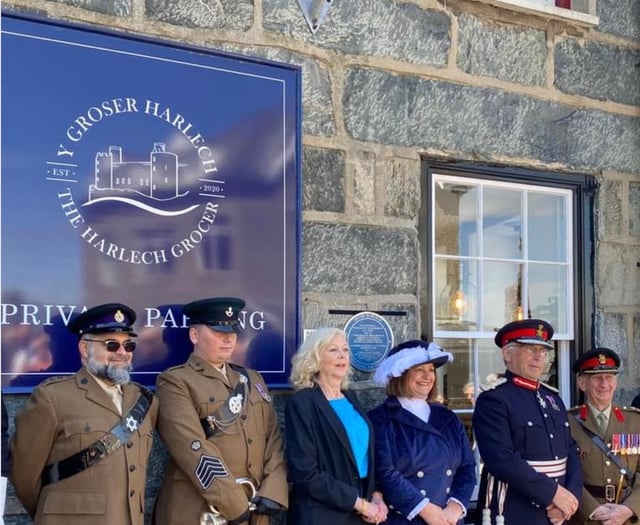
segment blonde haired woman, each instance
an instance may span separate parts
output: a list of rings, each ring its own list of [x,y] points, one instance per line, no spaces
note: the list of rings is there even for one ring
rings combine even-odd
[[[296,392],[288,399],[285,413],[287,458],[292,491],[288,521],[289,525],[359,525],[363,522],[378,523],[386,520],[387,510],[380,493],[374,490],[373,430],[369,421],[359,406],[354,394],[348,388],[351,372],[349,348],[343,330],[324,328],[315,331],[304,341],[293,358],[290,381]]]

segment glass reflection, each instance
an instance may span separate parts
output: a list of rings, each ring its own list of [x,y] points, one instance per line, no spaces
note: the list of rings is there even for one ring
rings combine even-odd
[[[551,323],[557,333],[566,333],[568,329],[567,314],[563,305],[567,304],[569,295],[567,288],[570,284],[570,280],[567,275],[567,266],[563,265],[529,263],[529,300],[532,316],[544,319]]]
[[[566,234],[567,228],[566,221],[565,198],[561,196],[556,196],[540,193],[528,192],[528,225],[527,229],[528,255],[529,259],[544,261],[563,262],[567,260]]]
[[[514,259],[522,259],[523,255],[522,237],[523,233],[522,218],[522,192],[511,190],[492,188],[485,188],[483,195],[483,257],[494,257]]]
[[[483,297],[484,331],[494,331],[508,322],[524,317],[530,317],[525,309],[526,305],[522,303],[523,284],[523,267],[522,263],[486,261],[484,265],[483,284],[484,297]]]
[[[435,230],[435,241],[436,253],[450,255],[473,256],[479,255],[478,225],[478,208],[479,188],[475,186],[462,184],[438,183],[435,189],[435,219],[437,226]]]

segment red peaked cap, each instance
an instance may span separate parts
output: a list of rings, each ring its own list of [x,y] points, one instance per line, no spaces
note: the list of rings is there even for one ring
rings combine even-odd
[[[617,353],[610,349],[606,348],[596,348],[581,355],[575,362],[573,366],[573,373],[588,374],[611,373],[616,374],[619,370],[621,360]]]
[[[553,335],[554,331],[553,327],[547,322],[540,319],[525,319],[511,322],[503,326],[497,333],[494,339],[496,345],[501,348],[510,343],[532,344],[544,346],[548,348],[553,348],[553,344],[550,341]]]

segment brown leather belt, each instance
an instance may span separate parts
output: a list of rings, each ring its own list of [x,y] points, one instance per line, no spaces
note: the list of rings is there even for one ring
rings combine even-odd
[[[585,489],[595,498],[603,499],[609,502],[613,502],[616,501],[616,486],[612,484],[604,486],[584,485]]]

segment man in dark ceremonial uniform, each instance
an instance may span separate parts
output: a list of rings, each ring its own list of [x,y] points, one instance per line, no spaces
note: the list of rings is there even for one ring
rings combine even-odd
[[[184,365],[171,368],[160,375],[157,381],[157,393],[160,403],[158,429],[169,451],[170,462],[158,495],[155,512],[155,524],[160,525],[199,524],[202,513],[211,511],[211,507],[232,525],[248,523],[252,525],[267,525],[271,515],[288,507],[288,491],[282,444],[277,418],[264,379],[256,371],[230,363],[240,329],[239,314],[246,303],[239,298],[221,297],[195,301],[184,306],[183,313],[189,317],[189,336],[195,348]],[[258,492],[254,495],[247,484],[238,484],[239,480],[251,482]]]
[[[582,485],[581,469],[576,447],[570,433],[565,407],[556,390],[540,382],[549,350],[554,347],[550,341],[554,330],[545,320],[527,319],[509,323],[500,329],[495,337],[495,343],[501,349],[507,371],[477,397],[473,419],[473,428],[480,454],[484,464],[478,503],[484,514],[483,524],[500,523],[502,518],[509,525],[520,523],[528,525],[557,525],[570,518],[576,510]]]
[[[132,326],[136,318],[135,312],[125,304],[111,303],[91,308],[71,321],[68,328],[79,337],[78,347],[83,367],[74,375],[49,379],[36,388],[24,408],[17,413],[11,444],[12,461],[11,478],[18,498],[37,525],[143,525],[147,460],[151,449],[158,404],[149,390],[130,381],[132,353],[136,345]]]
[[[584,479],[584,485],[578,511],[570,523],[574,525],[603,523],[607,525],[626,525],[639,522],[640,507],[640,410],[612,404],[617,385],[617,375],[620,365],[620,358],[614,351],[607,348],[597,348],[585,353],[576,360],[572,370],[578,375],[577,382],[586,399],[584,404],[571,408],[569,416],[572,434],[578,444]]]

